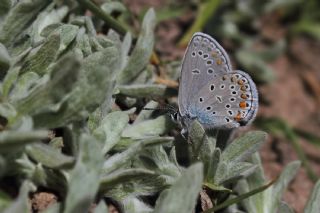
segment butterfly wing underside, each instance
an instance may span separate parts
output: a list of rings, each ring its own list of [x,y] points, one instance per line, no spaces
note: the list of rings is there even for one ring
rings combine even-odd
[[[179,111],[182,117],[187,116],[198,119],[201,124],[206,128],[233,128],[240,125],[244,125],[253,119],[257,112],[258,96],[255,85],[249,75],[241,71],[233,71],[227,54],[223,48],[210,36],[202,33],[196,33],[192,38],[187,48],[182,65],[179,92]]]

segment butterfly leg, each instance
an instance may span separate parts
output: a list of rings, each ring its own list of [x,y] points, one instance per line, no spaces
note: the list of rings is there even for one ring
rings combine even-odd
[[[184,139],[187,139],[187,134],[188,132],[186,128],[183,128],[180,133]]]

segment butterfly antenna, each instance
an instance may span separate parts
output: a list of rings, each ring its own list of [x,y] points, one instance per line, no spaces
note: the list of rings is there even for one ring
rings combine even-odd
[[[176,112],[176,109],[171,105],[167,104],[165,105],[167,106],[163,107],[150,108],[146,107],[142,108],[142,110],[153,110],[166,111],[168,113]]]

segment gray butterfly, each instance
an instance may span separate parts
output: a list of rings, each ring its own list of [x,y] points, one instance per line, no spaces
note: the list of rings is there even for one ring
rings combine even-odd
[[[182,64],[178,99],[179,111],[172,114],[173,119],[178,121],[183,127],[182,133],[185,133],[189,128],[193,120],[197,119],[205,129],[230,129],[245,125],[249,123],[253,120],[257,113],[258,107],[258,93],[254,82],[248,74],[240,70],[233,71],[231,65],[230,60],[227,54],[217,41],[210,36],[199,32],[194,34],[186,50]]]

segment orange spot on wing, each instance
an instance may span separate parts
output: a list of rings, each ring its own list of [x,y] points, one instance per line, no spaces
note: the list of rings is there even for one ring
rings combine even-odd
[[[243,91],[246,91],[246,87],[245,86],[241,86],[241,88],[239,88]]]
[[[239,103],[239,107],[243,109],[246,107],[246,103],[247,102],[243,101]]]
[[[234,76],[231,77],[231,82],[235,82],[236,81],[236,77]]]
[[[245,95],[243,92],[243,95],[242,93],[240,97],[243,99],[247,99],[246,93]]]
[[[240,85],[244,85],[244,84],[243,80],[239,79],[241,80],[238,80],[238,84]]]
[[[222,60],[220,58],[216,60],[216,64],[219,65],[223,64],[222,63]]]
[[[216,56],[217,58],[217,52],[213,51],[211,54],[211,56],[215,58]]]
[[[234,117],[235,120],[239,122],[241,119],[241,114],[239,110],[238,114]]]

